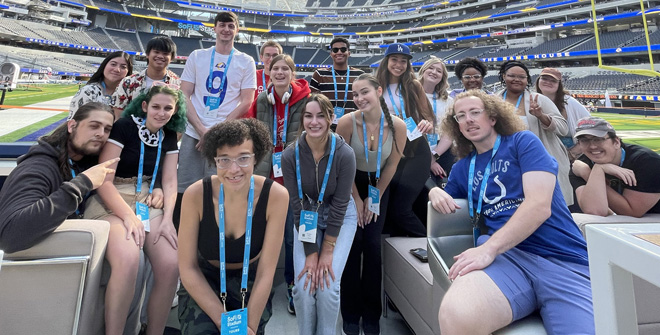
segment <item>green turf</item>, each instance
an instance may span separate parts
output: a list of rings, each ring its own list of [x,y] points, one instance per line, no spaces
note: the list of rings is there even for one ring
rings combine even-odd
[[[628,144],[635,144],[647,147],[656,152],[660,154],[660,138],[637,138],[635,139],[625,139],[624,142]]]
[[[78,85],[45,84],[41,84],[37,85],[21,85],[11,92],[6,92],[4,103],[4,105],[24,106],[37,103],[75,95],[78,90]]]
[[[595,113],[592,115],[601,117],[611,123],[615,130],[620,131],[650,130],[660,130],[660,117],[655,117],[653,116],[647,117],[636,115],[617,114],[605,113]]]
[[[5,135],[0,136],[0,143],[7,142],[14,142],[22,138],[54,123],[68,116],[68,112],[63,112],[33,124],[14,131]]]

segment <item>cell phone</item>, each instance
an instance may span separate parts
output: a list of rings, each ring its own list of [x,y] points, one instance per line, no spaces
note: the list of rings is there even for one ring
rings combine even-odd
[[[415,248],[410,250],[411,254],[413,255],[421,261],[425,263],[429,261],[428,260],[427,250],[422,248]]]

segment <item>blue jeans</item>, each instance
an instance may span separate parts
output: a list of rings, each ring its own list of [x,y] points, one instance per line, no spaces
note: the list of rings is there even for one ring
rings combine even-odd
[[[299,334],[314,335],[335,334],[340,305],[340,283],[342,275],[355,234],[357,226],[357,212],[353,198],[349,202],[341,229],[336,241],[336,245],[333,252],[332,268],[335,278],[331,285],[323,290],[317,289],[313,295],[309,295],[309,285],[306,292],[303,288],[307,277],[304,276],[297,280],[293,292],[294,304],[296,308],[296,316],[298,324]],[[297,237],[297,232],[294,228],[294,266],[296,276],[300,274],[304,268],[306,259],[303,244]],[[317,229],[317,245],[322,249],[325,230]]]

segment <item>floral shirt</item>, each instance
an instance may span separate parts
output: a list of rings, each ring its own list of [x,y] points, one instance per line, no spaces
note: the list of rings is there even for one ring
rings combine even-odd
[[[146,69],[137,74],[134,74],[123,79],[117,87],[112,97],[110,105],[112,107],[122,110],[130,103],[132,99],[136,97],[147,89],[146,84],[147,80]],[[174,72],[167,70],[164,80],[165,83],[170,84],[180,85],[180,79]]]

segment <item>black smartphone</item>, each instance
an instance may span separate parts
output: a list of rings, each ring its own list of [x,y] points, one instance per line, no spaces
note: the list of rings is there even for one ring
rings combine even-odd
[[[410,250],[411,254],[412,254],[421,261],[426,263],[428,260],[427,250],[422,248],[415,248]]]

